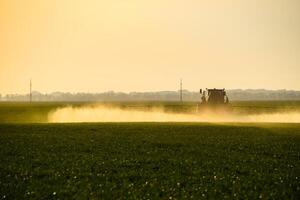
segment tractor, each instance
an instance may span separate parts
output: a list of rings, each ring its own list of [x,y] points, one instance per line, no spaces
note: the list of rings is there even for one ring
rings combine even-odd
[[[217,88],[211,89],[207,89],[207,88],[204,90],[200,89],[201,99],[201,103],[199,104],[199,108],[207,108],[215,110],[231,110],[231,108],[229,104],[229,100],[227,95],[225,89],[215,89]]]

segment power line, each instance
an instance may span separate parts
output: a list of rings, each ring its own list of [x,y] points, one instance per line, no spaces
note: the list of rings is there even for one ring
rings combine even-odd
[[[180,79],[180,102],[184,101],[183,100],[182,89],[182,79]]]
[[[32,80],[30,78],[30,96],[29,94],[30,98],[30,104],[32,101]]]

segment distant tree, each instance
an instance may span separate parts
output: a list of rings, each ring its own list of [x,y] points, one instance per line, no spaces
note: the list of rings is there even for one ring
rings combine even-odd
[[[178,101],[178,91],[169,91],[147,92],[133,92],[127,93],[110,91],[101,93],[70,93],[56,92],[48,94],[45,94],[34,91],[33,94],[35,100],[38,101]],[[228,90],[227,92],[229,99],[233,101],[238,100],[300,100],[300,91],[284,90],[241,90]],[[24,95],[16,94],[8,94],[3,96],[2,97],[0,93],[0,100],[5,101],[28,101],[29,97],[28,94]],[[183,91],[184,99],[187,101],[200,101],[200,97],[198,92],[194,92],[185,90]]]

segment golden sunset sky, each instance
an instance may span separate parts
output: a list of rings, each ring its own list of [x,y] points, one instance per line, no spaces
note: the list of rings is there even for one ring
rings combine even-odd
[[[0,0],[0,93],[27,93],[30,77],[33,81],[33,89],[42,92],[62,91],[67,92],[101,92],[110,90],[119,91],[145,91],[178,90],[179,80],[183,78],[184,88],[195,91],[202,87],[239,88],[293,89],[300,90],[300,0],[148,0],[7,0]]]

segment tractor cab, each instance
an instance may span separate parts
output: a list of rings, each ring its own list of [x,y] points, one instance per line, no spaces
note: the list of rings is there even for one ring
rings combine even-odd
[[[215,89],[207,89],[203,91],[200,88],[201,100],[201,104],[216,105],[225,105],[229,103],[229,100],[227,95],[225,89],[219,89],[213,88]]]

